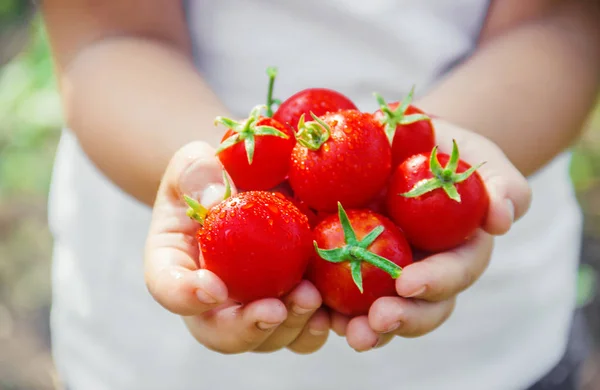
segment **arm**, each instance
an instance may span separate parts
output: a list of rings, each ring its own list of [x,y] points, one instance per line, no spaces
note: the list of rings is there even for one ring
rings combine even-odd
[[[452,72],[448,77],[418,103],[426,110],[465,128],[472,129],[494,141],[524,175],[532,174],[570,145],[579,133],[598,96],[600,81],[600,0],[535,0],[526,2],[519,0],[495,0],[481,36],[479,47],[471,58]]]
[[[180,2],[167,0],[94,1],[90,0],[44,0],[42,8],[56,64],[67,124],[76,134],[83,149],[97,167],[122,189],[147,205],[153,204],[161,177],[168,162],[177,149],[189,141],[202,139],[215,146],[219,132],[212,132],[204,126],[226,111],[193,67],[183,11]]]
[[[208,206],[223,196],[224,189],[214,185],[222,182],[222,168],[211,145],[217,145],[219,132],[202,128],[225,110],[193,67],[180,2],[168,0],[45,0],[43,9],[57,65],[68,125],[73,129],[87,154],[98,167],[120,187],[144,203],[153,205],[153,217],[145,254],[145,277],[148,290],[158,303],[172,312],[184,316],[191,334],[207,348],[225,353],[239,353],[247,351],[269,351],[285,348],[304,353],[318,350],[328,337],[329,318],[321,307],[321,298],[314,286],[303,282],[281,300],[269,299],[255,301],[241,307],[228,299],[227,287],[215,274],[198,268],[197,225],[190,220],[179,195],[181,191],[196,195]],[[208,142],[189,142],[200,139]]]

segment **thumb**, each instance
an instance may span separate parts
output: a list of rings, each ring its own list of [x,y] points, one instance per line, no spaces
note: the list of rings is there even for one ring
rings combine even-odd
[[[192,142],[181,148],[172,158],[162,178],[153,208],[150,227],[146,242],[144,260],[144,268],[146,285],[153,298],[166,309],[179,315],[196,315],[212,309],[227,300],[227,289],[222,280],[208,270],[199,270],[199,251],[196,235],[199,225],[186,215],[187,207],[183,199],[183,194],[190,196],[209,208],[223,199],[225,188],[223,181],[223,170],[212,147],[202,142]]]
[[[182,203],[183,195],[186,195],[198,201],[206,208],[210,208],[223,200],[226,190],[226,184],[223,175],[227,175],[215,154],[215,150],[211,146],[204,142],[197,141],[186,144],[175,154],[165,172],[157,197],[169,202]],[[227,176],[227,181],[231,184],[231,178]],[[235,192],[235,188],[231,188],[231,192]]]

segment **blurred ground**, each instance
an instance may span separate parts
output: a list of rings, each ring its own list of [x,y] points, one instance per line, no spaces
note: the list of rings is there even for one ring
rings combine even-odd
[[[48,320],[50,296],[50,266],[51,240],[46,221],[46,198],[54,153],[61,121],[58,98],[52,76],[51,64],[42,32],[37,24],[33,31],[33,38],[24,53],[0,69],[0,390],[43,390],[55,388],[49,346]],[[572,176],[586,219],[582,256],[583,267],[580,288],[580,300],[592,329],[596,346],[600,346],[600,299],[593,287],[596,274],[600,271],[600,107],[576,147],[572,167]],[[585,371],[586,390],[600,390],[600,348],[596,347]],[[4,53],[0,52],[0,67]],[[0,6],[0,19],[2,11],[3,2]]]

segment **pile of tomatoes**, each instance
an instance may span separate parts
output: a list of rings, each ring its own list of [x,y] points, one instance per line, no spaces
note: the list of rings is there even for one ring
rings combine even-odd
[[[290,291],[304,278],[312,282],[321,293],[325,306],[350,316],[365,314],[376,298],[395,295],[395,281],[404,267],[415,261],[415,252],[432,253],[448,250],[464,243],[484,222],[490,200],[476,167],[460,160],[456,142],[450,155],[438,153],[432,119],[411,103],[412,91],[403,101],[386,103],[381,96],[374,94],[381,108],[375,112],[363,112],[347,97],[336,91],[323,88],[304,89],[280,103],[272,97],[276,69],[267,69],[270,79],[267,105],[254,107],[246,119],[238,121],[218,116],[215,121],[227,128],[216,154],[238,191],[236,195],[227,194],[222,202],[208,210],[187,196],[189,215],[201,223],[197,235],[200,251],[199,266],[217,274],[227,285],[231,299],[243,303],[267,297],[281,297]]]

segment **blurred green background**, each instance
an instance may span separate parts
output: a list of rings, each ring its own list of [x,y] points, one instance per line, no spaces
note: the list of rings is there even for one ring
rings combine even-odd
[[[50,267],[52,244],[46,221],[46,202],[54,155],[62,123],[60,103],[45,34],[41,24],[32,14],[29,2],[22,0],[0,0],[0,390],[30,390],[55,389],[55,384],[50,349],[48,318],[51,295],[50,282]],[[579,288],[580,305],[584,307],[590,327],[595,330],[595,343],[600,346],[600,301],[597,297],[596,276],[600,266],[600,106],[591,118],[579,142],[574,147],[572,166],[572,178],[586,218]],[[595,348],[584,375],[587,389],[600,389],[599,351]]]

